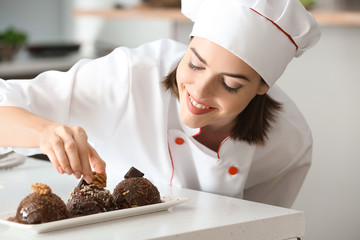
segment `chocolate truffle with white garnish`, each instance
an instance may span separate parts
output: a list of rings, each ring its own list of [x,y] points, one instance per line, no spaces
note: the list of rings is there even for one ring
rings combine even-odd
[[[90,184],[86,183],[82,178],[78,185],[78,186],[74,188],[67,203],[67,208],[70,216],[72,217],[81,216],[111,211],[118,209],[114,199],[109,190],[105,190],[106,184],[106,176],[104,175],[93,172],[93,182]]]

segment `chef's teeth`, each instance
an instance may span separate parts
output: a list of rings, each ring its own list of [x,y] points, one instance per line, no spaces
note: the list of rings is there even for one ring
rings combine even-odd
[[[199,104],[192,99],[190,95],[189,98],[190,96],[190,100],[192,104],[195,108],[202,109],[208,109],[210,108],[203,105]]]

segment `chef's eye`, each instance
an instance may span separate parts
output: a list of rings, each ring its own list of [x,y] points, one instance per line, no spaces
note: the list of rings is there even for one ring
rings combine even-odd
[[[204,69],[200,67],[195,65],[190,61],[188,64],[188,67],[191,69],[196,70],[194,71],[198,70],[202,70]]]
[[[223,77],[221,80],[221,82],[222,84],[225,89],[226,90],[230,93],[237,93],[238,91],[242,86],[243,85],[240,85],[236,87],[229,86],[224,79]]]

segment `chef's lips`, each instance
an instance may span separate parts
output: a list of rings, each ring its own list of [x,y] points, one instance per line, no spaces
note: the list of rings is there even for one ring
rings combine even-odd
[[[214,108],[202,103],[200,103],[196,100],[191,97],[189,93],[187,93],[186,103],[187,103],[188,108],[190,112],[196,115],[200,115],[203,114],[208,113],[216,109],[217,108]]]

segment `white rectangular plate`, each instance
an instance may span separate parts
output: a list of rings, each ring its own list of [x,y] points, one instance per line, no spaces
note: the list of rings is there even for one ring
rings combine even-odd
[[[8,218],[15,216],[16,212],[0,213],[0,224],[9,226],[10,227],[22,230],[30,231],[38,233],[46,232],[68,228],[100,222],[134,216],[166,210],[173,206],[183,203],[189,200],[189,198],[183,197],[165,196],[161,196],[162,203],[154,204],[150,205],[118,210],[107,212],[84,216],[56,221],[47,223],[37,224],[23,224],[7,221]]]

